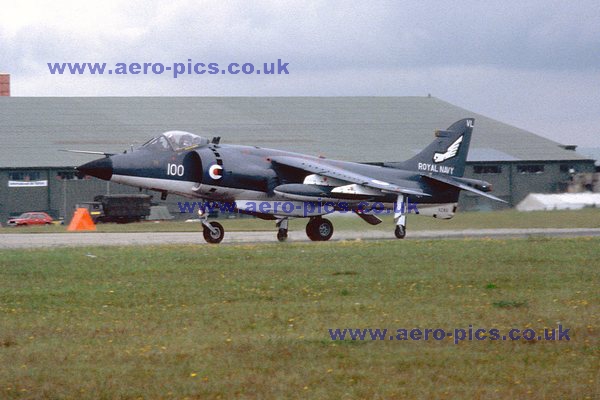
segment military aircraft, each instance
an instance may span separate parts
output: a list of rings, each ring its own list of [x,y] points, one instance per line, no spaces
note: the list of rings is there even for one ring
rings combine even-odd
[[[491,186],[487,182],[463,177],[474,121],[471,117],[452,124],[448,129],[435,131],[435,140],[417,155],[405,162],[361,163],[342,161],[259,147],[221,144],[219,137],[211,139],[181,131],[170,131],[148,141],[140,147],[120,154],[71,150],[78,152],[105,156],[77,167],[80,173],[122,184],[161,192],[163,201],[169,193],[209,201],[234,204],[234,211],[276,221],[278,241],[286,241],[288,234],[288,219],[293,218],[309,218],[305,232],[312,241],[327,241],[333,234],[333,224],[322,216],[335,212],[353,212],[366,222],[375,225],[383,221],[376,215],[393,212],[396,238],[404,238],[406,234],[406,214],[412,210],[419,214],[449,220],[455,213],[460,191],[464,190],[498,201],[502,200],[490,194]],[[214,220],[209,222],[206,208],[202,206],[198,211],[203,227],[204,238],[210,243],[220,243],[224,235],[223,226]]]

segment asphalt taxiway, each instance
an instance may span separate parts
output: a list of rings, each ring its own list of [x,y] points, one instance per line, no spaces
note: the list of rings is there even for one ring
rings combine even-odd
[[[0,234],[0,249],[93,246],[167,245],[172,244],[183,244],[208,245],[200,232],[147,232],[125,233],[84,232],[64,233],[6,233]],[[573,237],[600,236],[600,228],[568,228],[564,229],[544,228],[534,228],[530,229],[472,229],[451,231],[447,230],[427,231],[409,231],[404,240],[487,238],[517,238],[540,237]],[[265,243],[277,243],[276,231],[255,231],[247,232],[233,231],[226,233],[222,244]],[[352,231],[336,231],[331,241],[350,240],[396,240],[392,231]],[[310,242],[303,231],[289,231],[288,242]]]

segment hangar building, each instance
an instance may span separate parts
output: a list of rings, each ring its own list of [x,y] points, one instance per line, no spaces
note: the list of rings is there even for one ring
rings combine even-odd
[[[444,129],[457,120],[467,117],[475,117],[475,127],[465,176],[487,180],[494,185],[494,194],[508,201],[513,207],[530,192],[549,193],[565,192],[576,173],[590,173],[594,171],[594,160],[576,153],[575,146],[565,146],[529,132],[472,112],[433,97],[92,97],[7,97],[0,97],[0,222],[26,211],[46,211],[54,217],[69,219],[77,202],[91,200],[96,194],[138,192],[134,189],[90,178],[78,179],[73,167],[92,160],[96,156],[61,152],[60,148],[115,152],[139,145],[167,130],[184,130],[208,137],[221,136],[221,143],[245,144],[277,148],[333,158],[364,162],[392,162],[407,159],[418,152],[433,140],[435,129]],[[501,204],[463,192],[460,203],[462,210],[485,210],[506,207]],[[170,196],[166,204],[172,213],[178,213],[177,196]]]

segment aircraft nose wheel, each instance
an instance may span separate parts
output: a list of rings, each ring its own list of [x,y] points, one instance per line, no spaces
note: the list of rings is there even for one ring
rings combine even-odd
[[[310,220],[306,227],[306,233],[309,238],[313,241],[325,241],[329,240],[332,236],[334,231],[333,225],[328,219],[322,218],[315,218]]]
[[[203,228],[203,234],[204,238],[207,242],[212,244],[216,244],[220,243],[223,239],[224,235],[224,228],[220,223],[216,222],[207,223],[211,228],[205,225]]]
[[[404,226],[398,225],[395,229],[395,234],[396,238],[400,239],[404,239],[406,235],[406,229]]]

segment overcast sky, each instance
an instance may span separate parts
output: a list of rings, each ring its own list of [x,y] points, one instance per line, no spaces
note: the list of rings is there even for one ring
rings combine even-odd
[[[385,96],[432,95],[459,106],[540,134],[562,143],[600,148],[600,1],[504,1],[501,5],[482,1],[428,1],[353,2],[239,1],[104,1],[96,7],[85,1],[35,1],[25,0],[3,5],[0,14],[0,71],[12,74],[12,96],[343,96],[364,95]],[[158,75],[96,76],[50,75],[46,62],[104,62],[108,63],[159,62],[166,64],[185,62],[190,58],[195,62],[241,63],[250,62],[259,65],[279,59],[289,63],[289,75],[190,75],[174,79],[168,74]]]

